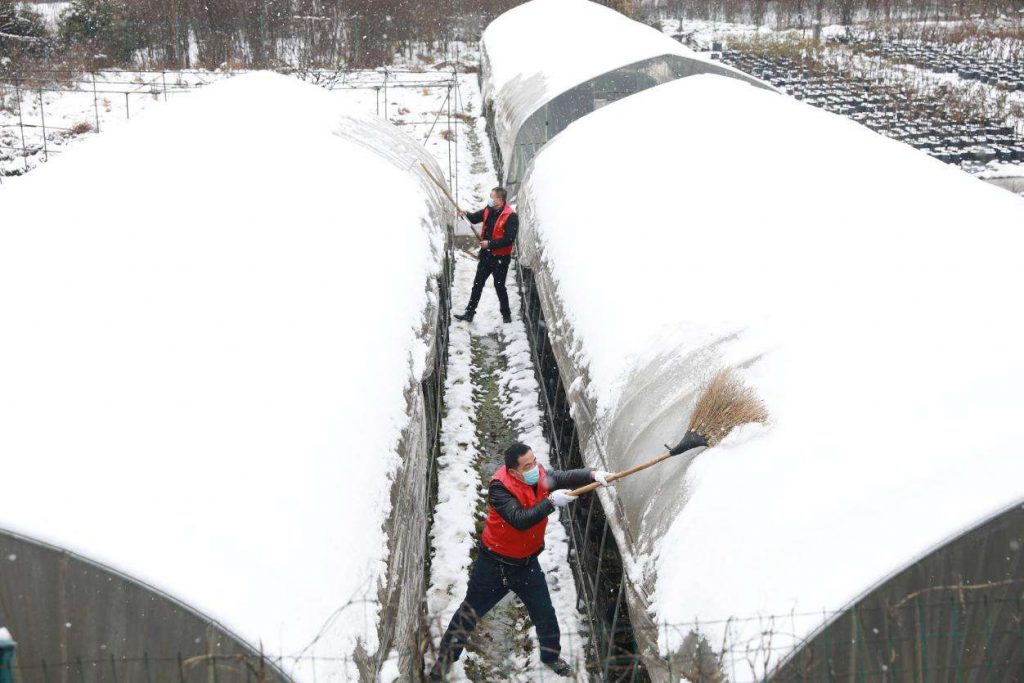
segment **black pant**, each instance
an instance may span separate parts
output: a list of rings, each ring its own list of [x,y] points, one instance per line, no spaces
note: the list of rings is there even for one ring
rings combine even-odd
[[[495,256],[489,252],[481,250],[479,260],[470,298],[466,308],[467,313],[473,314],[477,308],[485,283],[493,273],[494,285],[499,301],[501,315],[508,318],[511,314],[505,281],[512,256]]]
[[[441,641],[437,663],[435,669],[444,673],[449,671],[452,663],[458,660],[469,636],[475,628],[478,621],[511,590],[519,597],[526,607],[536,630],[540,647],[540,660],[546,663],[555,662],[560,656],[560,632],[544,574],[535,556],[523,567],[505,564],[481,549],[471,572],[466,597],[453,617]]]

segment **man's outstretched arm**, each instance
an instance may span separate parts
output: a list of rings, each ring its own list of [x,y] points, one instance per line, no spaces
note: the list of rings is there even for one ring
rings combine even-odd
[[[477,224],[483,222],[483,214],[484,212],[482,208],[481,210],[472,212],[466,212],[465,215],[466,220],[472,224]]]

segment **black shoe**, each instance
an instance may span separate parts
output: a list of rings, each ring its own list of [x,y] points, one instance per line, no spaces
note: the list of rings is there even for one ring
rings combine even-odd
[[[502,314],[502,321],[507,324],[512,322],[512,318],[510,313],[506,313],[508,314]]]
[[[467,311],[461,314],[455,314],[454,317],[458,320],[468,322],[472,322],[474,317],[474,312]]]
[[[544,664],[556,674],[565,677],[571,677],[574,673],[572,667],[563,659],[560,658],[552,662],[545,662]]]
[[[426,678],[427,681],[436,682],[444,681],[444,676],[442,670],[442,665],[440,660],[438,660],[433,665]]]

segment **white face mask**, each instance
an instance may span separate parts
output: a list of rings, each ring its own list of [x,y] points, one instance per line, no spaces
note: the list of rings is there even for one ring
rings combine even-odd
[[[495,202],[493,198],[488,198],[487,202],[487,206],[491,208],[495,208]]]

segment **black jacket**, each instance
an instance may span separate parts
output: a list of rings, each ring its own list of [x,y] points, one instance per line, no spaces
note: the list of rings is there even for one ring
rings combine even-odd
[[[521,531],[530,528],[552,513],[557,508],[546,498],[532,508],[523,508],[513,494],[498,480],[492,480],[489,487],[488,498],[490,504],[501,517],[512,527]],[[549,478],[548,483],[549,490],[576,488],[593,482],[592,471],[589,467],[565,471],[546,470],[545,475]]]
[[[491,239],[497,219],[501,212],[492,208],[490,215],[481,232],[481,240],[490,242],[485,251],[489,251],[512,245],[515,241],[518,231],[518,215],[513,211],[507,218],[502,239],[496,240]],[[467,213],[466,218],[472,224],[477,224],[483,221],[484,209],[478,211]]]

